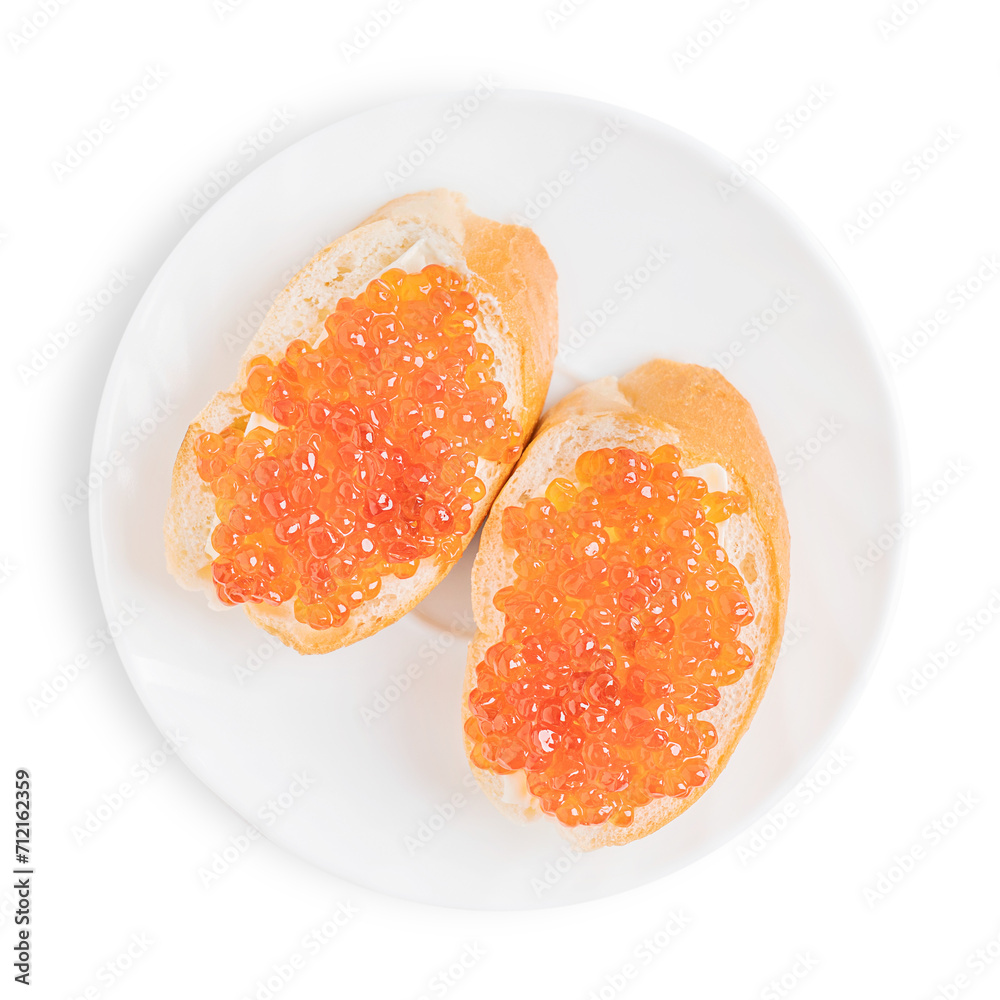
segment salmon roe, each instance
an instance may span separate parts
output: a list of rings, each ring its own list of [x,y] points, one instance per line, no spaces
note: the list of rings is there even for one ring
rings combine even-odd
[[[515,583],[498,591],[493,599],[505,622],[502,640],[491,646],[476,669],[465,730],[472,743],[472,763],[502,776],[523,769],[529,790],[543,810],[565,825],[632,824],[635,809],[663,796],[684,797],[708,779],[707,755],[718,739],[712,724],[698,716],[719,703],[719,687],[737,682],[754,662],[754,651],[739,640],[740,629],[754,619],[744,581],[719,543],[718,523],[747,510],[747,499],[736,493],[709,492],[703,479],[682,474],[679,451],[668,444],[649,455],[623,447],[582,453],[575,466],[576,481],[555,478],[542,496],[502,511],[503,543],[514,550]]]
[[[344,626],[353,610],[379,594],[384,577],[410,578],[425,558],[447,564],[459,556],[475,504],[487,491],[477,472],[480,461],[514,463],[522,447],[522,430],[506,407],[506,389],[497,379],[494,352],[477,337],[479,304],[458,271],[431,263],[415,274],[390,268],[355,298],[342,298],[324,323],[326,334],[314,344],[296,338],[277,361],[263,355],[251,359],[241,399],[247,412],[219,433],[202,433],[195,442],[198,474],[212,486],[219,523],[211,533],[213,581],[224,604],[293,602],[295,619],[319,630]],[[279,428],[247,427],[252,413],[261,414]]]

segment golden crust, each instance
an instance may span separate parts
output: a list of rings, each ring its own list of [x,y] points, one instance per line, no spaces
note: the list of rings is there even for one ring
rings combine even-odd
[[[468,265],[474,273],[483,276],[499,301],[516,304],[516,308],[505,310],[510,334],[516,342],[521,362],[521,375],[528,421],[524,426],[534,428],[547,394],[558,343],[556,276],[554,266],[538,239],[530,229],[513,225],[498,225],[486,219],[471,215],[466,219],[464,251]]]
[[[193,445],[200,432],[225,428],[237,415],[246,414],[238,398],[252,357],[261,353],[277,358],[288,342],[317,328],[345,289],[355,267],[385,265],[399,253],[385,249],[402,236],[407,243],[431,231],[465,261],[474,293],[494,299],[502,336],[516,360],[513,378],[505,378],[512,412],[529,436],[544,403],[558,341],[556,272],[544,248],[531,230],[483,219],[467,209],[463,196],[442,189],[403,196],[385,205],[358,227],[315,255],[279,294],[241,360],[237,378],[229,388],[217,394],[189,427],[176,458],[164,530],[168,569],[187,589],[204,589],[212,601],[216,601],[209,558],[203,549],[214,514],[214,497],[197,474]],[[355,612],[343,628],[318,632],[295,620],[290,605],[243,605],[250,620],[301,653],[326,653],[372,634],[412,609],[452,567],[424,561],[413,578],[383,587],[384,595]],[[493,462],[482,477],[488,491],[474,508],[471,528],[463,540],[463,548],[474,535],[512,466]]]
[[[701,716],[715,724],[720,740],[709,756],[710,779],[683,799],[664,797],[636,810],[632,826],[558,827],[580,849],[628,843],[654,832],[692,805],[717,779],[749,725],[773,671],[783,632],[789,577],[789,535],[775,467],[751,407],[727,380],[714,370],[657,359],[643,365],[621,379],[605,378],[579,388],[546,413],[534,440],[500,494],[485,525],[473,574],[473,601],[478,631],[470,646],[462,705],[463,724],[469,716],[468,694],[474,683],[474,669],[503,629],[503,616],[491,606],[494,592],[513,581],[513,552],[502,543],[501,511],[542,492],[552,477],[569,474],[576,456],[588,449],[627,443],[634,447],[651,449],[665,442],[678,446],[686,469],[714,462],[726,469],[732,489],[747,495],[749,512],[730,519],[733,541],[725,543],[732,559],[737,551],[757,617],[752,625],[756,662],[738,683],[722,689],[720,705]],[[542,815],[530,802],[505,800],[501,778],[469,765],[490,799],[508,816],[523,821]],[[471,739],[465,738],[467,754],[472,751]]]
[[[789,542],[787,522],[774,463],[753,411],[746,399],[715,369],[655,359],[641,366],[618,381],[619,389],[637,411],[677,428],[681,433],[686,453],[693,465],[719,461],[720,456],[728,457],[746,486],[756,515],[773,546],[777,563],[784,568],[784,580],[788,578]]]

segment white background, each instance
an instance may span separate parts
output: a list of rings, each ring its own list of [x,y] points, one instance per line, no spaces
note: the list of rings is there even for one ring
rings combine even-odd
[[[48,24],[42,6],[7,2],[0,17],[4,154],[0,161],[0,318],[6,462],[1,489],[0,569],[4,635],[3,788],[19,765],[32,769],[34,788],[33,990],[41,998],[136,997],[605,997],[988,997],[1000,990],[997,725],[1000,577],[997,523],[995,345],[999,282],[967,282],[1000,248],[996,109],[1000,10],[986,0],[905,0],[894,18],[892,0],[766,0],[673,4],[587,0],[559,20],[554,3],[403,0],[363,51],[343,49],[381,3],[178,0],[170,5],[52,0]],[[89,469],[89,444],[104,378],[122,331],[146,284],[189,225],[181,211],[230,159],[243,171],[304,135],[353,112],[413,93],[470,88],[486,72],[504,86],[568,92],[623,105],[675,125],[740,161],[758,151],[759,177],[815,231],[855,287],[894,372],[910,473],[905,572],[897,611],[867,691],[811,777],[785,800],[780,833],[766,822],[675,876],[601,903],[527,913],[457,912],[401,903],[337,881],[258,839],[215,881],[203,875],[246,825],[174,759],[150,758],[163,741],[142,709],[112,648],[103,650],[85,507],[63,501]],[[83,838],[72,831],[125,781],[134,792],[96,834]],[[98,147],[67,173],[52,166],[105,116],[114,124]],[[777,124],[816,88],[833,94],[789,138]],[[11,981],[12,891],[0,885],[4,996]],[[251,161],[244,151],[280,108],[291,121]],[[128,283],[89,322],[80,311],[120,271]],[[166,77],[124,118],[115,99],[144,80]],[[338,912],[356,914],[322,946],[304,940]],[[46,704],[42,694],[81,653],[87,665]],[[858,236],[847,229],[873,201],[880,216]],[[50,342],[66,344],[28,376],[33,355]],[[823,766],[834,754],[850,762],[832,779]],[[906,693],[914,672],[924,675],[922,692]],[[43,24],[29,39],[23,16]],[[942,153],[922,153],[941,135]]]

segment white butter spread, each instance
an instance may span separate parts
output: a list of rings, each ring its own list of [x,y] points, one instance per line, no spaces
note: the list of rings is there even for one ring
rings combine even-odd
[[[512,773],[501,776],[503,791],[502,799],[504,803],[514,804],[526,809],[537,806],[537,799],[529,791],[525,771],[521,769]]]
[[[727,492],[729,488],[729,478],[726,469],[717,463],[707,463],[691,469],[682,470],[683,476],[698,477],[705,481],[707,488],[709,492]],[[727,521],[716,524],[719,546],[725,549]]]
[[[418,240],[410,247],[395,261],[388,266],[385,270],[396,268],[412,273],[420,270],[425,266],[431,263],[447,263],[441,259],[442,255],[433,253],[429,248],[427,240],[422,238]]]
[[[729,485],[728,473],[725,468],[716,463],[707,463],[691,469],[682,470],[684,476],[701,478],[705,482],[709,492],[727,492]]]
[[[281,425],[271,420],[264,415],[253,411],[244,433],[246,434],[258,427],[263,427],[273,432],[278,430]]]
[[[216,513],[213,511],[213,518],[209,528],[208,535],[203,549],[212,561],[219,557],[219,552],[211,545],[211,538],[215,528],[221,523]]]

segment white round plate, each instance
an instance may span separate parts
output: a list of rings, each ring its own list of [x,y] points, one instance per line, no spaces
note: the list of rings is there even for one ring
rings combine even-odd
[[[151,282],[123,337],[108,380],[95,432],[94,461],[108,476],[92,497],[91,521],[97,576],[108,618],[135,600],[146,610],[117,639],[131,681],[161,732],[183,734],[179,755],[210,788],[275,842],[332,874],[382,892],[434,904],[473,908],[521,908],[572,903],[622,891],[671,873],[738,835],[793,786],[831,738],[867,675],[890,609],[899,551],[892,549],[867,569],[855,561],[901,512],[902,478],[894,409],[861,315],[839,272],[818,245],[767,191],[754,182],[727,192],[732,163],[661,123],[609,106],[547,93],[497,92],[418,97],[374,109],[316,132],[265,163],[221,197],[187,233]],[[625,372],[654,355],[718,367],[752,403],[782,476],[792,539],[792,582],[786,647],[756,718],[722,776],[700,801],[664,829],[632,845],[577,856],[548,821],[519,826],[508,821],[475,789],[463,753],[459,709],[469,621],[468,557],[421,607],[381,633],[329,655],[304,658],[254,629],[240,610],[211,611],[203,595],[182,590],[166,572],[162,528],[174,457],[188,423],[217,389],[231,382],[239,356],[274,295],[311,254],[399,194],[440,186],[466,193],[473,211],[502,221],[530,220],[559,272],[561,351],[549,403],[582,381]]]

